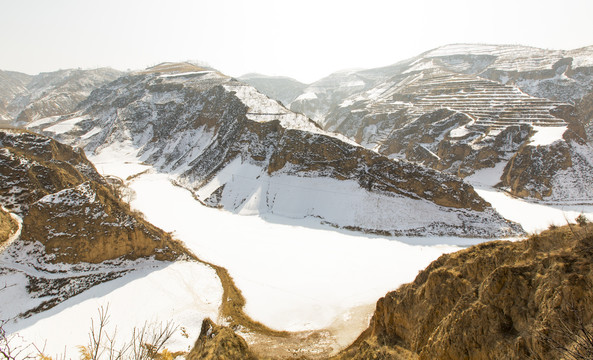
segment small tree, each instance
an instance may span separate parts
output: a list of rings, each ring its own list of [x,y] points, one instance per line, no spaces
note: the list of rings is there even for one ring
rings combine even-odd
[[[589,222],[588,218],[582,213],[575,219],[578,225],[582,227],[586,226]]]

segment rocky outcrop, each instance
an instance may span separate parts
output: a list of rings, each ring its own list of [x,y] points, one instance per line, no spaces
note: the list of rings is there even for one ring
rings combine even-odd
[[[249,351],[248,346],[244,339],[234,333],[230,328],[217,325],[209,319],[205,319],[202,323],[201,332],[193,348],[185,358],[189,360],[215,360],[219,359],[236,360],[256,360],[257,358]]]
[[[1,246],[16,232],[18,228],[18,224],[12,217],[9,212],[6,211],[2,208],[0,208],[0,249],[2,248]]]
[[[22,242],[40,242],[45,248],[43,256],[47,261],[66,263],[96,263],[120,258],[135,259],[142,257],[153,257],[163,260],[172,260],[183,254],[185,250],[166,233],[143,220],[141,214],[133,212],[130,208],[98,173],[80,149],[76,150],[52,139],[25,131],[7,130],[0,132],[0,169],[0,200],[3,206],[23,217]]]
[[[164,172],[175,174],[178,183],[191,190],[196,198],[206,204],[242,214],[272,214],[294,218],[316,218],[321,222],[348,229],[390,235],[456,235],[486,237],[505,236],[521,232],[519,227],[504,220],[466,184],[454,177],[405,161],[389,159],[343,138],[326,133],[308,118],[290,111],[249,86],[211,70],[184,66],[182,71],[170,64],[120,78],[95,92],[80,105],[80,111],[47,125],[49,134],[57,128],[68,129],[54,135],[61,140],[83,147],[89,152],[100,153],[103,149],[123,144],[136,153],[138,159]],[[427,216],[416,217],[405,210],[411,207]]]
[[[183,248],[171,239],[170,235],[143,220],[142,214],[133,211],[113,194],[107,187],[92,181],[88,181],[76,187],[67,189],[44,197],[31,205],[23,222],[22,240],[38,241],[44,245],[46,254],[52,262],[69,263],[98,263],[108,260],[123,258],[132,260],[143,258],[153,257],[158,260],[173,260],[184,253]]]
[[[593,225],[572,225],[547,231],[520,242],[499,241],[481,244],[452,254],[443,255],[418,275],[414,282],[403,286],[379,300],[368,330],[338,358],[359,358],[357,354],[364,351],[368,358],[471,359],[541,359],[562,358],[564,349],[583,351],[577,339],[590,335],[593,328],[593,311],[589,305],[593,298],[590,285],[593,280]],[[381,357],[385,351],[391,351],[390,356]],[[405,356],[394,355],[402,352]]]

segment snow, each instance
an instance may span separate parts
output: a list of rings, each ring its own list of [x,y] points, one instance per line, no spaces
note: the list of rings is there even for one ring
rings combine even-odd
[[[88,156],[100,173],[116,176],[122,179],[125,179],[132,175],[142,172],[151,168],[150,166],[144,165],[138,161],[138,150],[132,146],[131,140],[124,142],[116,143],[100,150],[99,154],[89,154]],[[117,162],[113,160],[117,158]]]
[[[460,138],[465,136],[471,132],[467,129],[466,125],[464,125],[450,131],[449,136],[451,138]]]
[[[557,141],[562,140],[563,133],[567,130],[567,126],[532,126],[535,132],[532,136],[529,145],[534,146],[542,146],[549,145]]]
[[[44,131],[48,131],[52,132],[56,134],[60,134],[68,132],[73,130],[78,123],[84,120],[88,120],[88,118],[86,117],[76,117],[66,120],[62,121],[44,129]]]
[[[293,102],[318,99],[317,98],[317,94],[313,92],[307,92],[298,96]]]
[[[513,196],[504,191],[492,187],[499,182],[506,163],[502,162],[497,164],[494,168],[489,168],[478,171],[464,180],[473,185],[477,193],[488,202],[505,218],[518,223],[522,225],[525,231],[529,233],[535,233],[543,231],[553,224],[559,226],[565,225],[569,222],[574,222],[574,220],[579,214],[583,213],[588,217],[593,219],[593,205],[549,205],[528,201]]]
[[[192,346],[200,331],[202,320],[206,317],[217,318],[222,296],[222,287],[219,279],[212,268],[203,264],[194,262],[185,262],[165,263],[153,262],[151,266],[146,266],[120,278],[96,286],[42,313],[5,325],[8,333],[18,332],[24,344],[32,343],[41,348],[45,346],[45,354],[52,356],[63,353],[64,358],[75,357],[79,354],[77,346],[87,344],[91,318],[97,319],[97,312],[100,307],[108,307],[111,320],[108,328],[109,334],[117,327],[116,339],[118,344],[129,341],[133,327],[142,327],[144,323],[157,324],[171,321],[176,325],[187,329],[188,339],[182,336],[178,329],[167,346],[170,351],[186,351]],[[10,299],[2,298],[11,301],[11,307],[16,303],[35,301],[40,299],[29,300],[25,290],[18,288],[13,291],[11,286]],[[20,284],[27,284],[23,274],[18,273],[13,275],[11,281]],[[6,301],[0,301],[4,307]]]
[[[264,218],[257,216],[238,216],[225,211],[204,207],[194,200],[190,192],[171,184],[167,175],[154,173],[138,176],[130,185],[137,195],[131,205],[143,212],[148,220],[179,238],[200,258],[226,267],[247,300],[246,312],[256,320],[274,328],[293,331],[324,328],[357,306],[373,303],[387,292],[414,278],[417,273],[442,253],[458,249],[452,246],[411,246],[398,241],[337,231],[312,220],[293,220],[270,214]]]
[[[356,101],[349,99],[347,99],[343,101],[339,106],[340,107],[348,107],[354,104],[355,102]]]
[[[34,121],[27,124],[26,127],[28,129],[44,125],[46,124],[55,122],[56,120],[60,118],[60,115],[56,115],[58,116],[52,116],[39,119]]]
[[[181,77],[186,76],[196,75],[203,74],[211,73],[214,71],[196,71],[192,72],[187,72],[171,74],[165,74],[158,76],[161,78]]]
[[[94,127],[89,131],[87,133],[80,137],[81,140],[85,140],[101,132],[103,128],[95,126],[97,127]]]

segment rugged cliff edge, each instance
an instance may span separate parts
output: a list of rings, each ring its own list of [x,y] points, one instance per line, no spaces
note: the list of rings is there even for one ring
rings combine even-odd
[[[590,306],[593,296],[591,285],[593,281],[593,225],[583,226],[573,225],[547,231],[520,242],[489,242],[451,254],[443,255],[418,275],[414,282],[406,285],[380,299],[369,327],[354,344],[338,358],[343,359],[383,358],[388,359],[541,359],[562,358],[567,355],[563,347],[572,351],[587,351],[579,341],[584,336],[590,336],[593,328],[593,311]]]

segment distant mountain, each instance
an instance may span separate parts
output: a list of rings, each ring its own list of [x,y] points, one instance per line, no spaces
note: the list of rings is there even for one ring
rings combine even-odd
[[[292,112],[250,86],[211,70],[185,65],[180,69],[171,64],[163,64],[145,71],[127,75],[95,91],[81,104],[77,112],[36,128],[67,142],[97,153],[113,148],[129,148],[141,160],[173,175],[179,184],[191,190],[198,200],[209,206],[221,207],[240,214],[273,214],[294,218],[310,218],[339,227],[375,233],[399,235],[458,235],[484,237],[502,236],[520,233],[520,227],[503,219],[468,185],[456,178],[406,161],[392,160],[337,136],[329,136],[306,117]]]
[[[185,250],[165,232],[148,223],[122,200],[115,183],[111,183],[99,175],[80,149],[75,149],[43,136],[20,130],[0,130],[0,203],[2,207],[0,214],[0,270],[4,280],[18,278],[18,289],[9,291],[23,291],[22,296],[39,300],[27,301],[2,312],[3,319],[28,316],[34,313],[49,309],[64,300],[100,283],[123,276],[141,262],[151,259],[174,260],[186,254]]]
[[[77,104],[90,95],[91,91],[119,77],[122,72],[107,68],[89,70],[71,69],[39,74],[34,76],[8,72],[0,71],[0,116],[3,120],[12,122],[18,126],[23,126],[33,121],[53,116],[65,115],[75,110]]]
[[[290,108],[311,117],[326,130],[344,135],[362,145],[392,158],[406,159],[462,177],[469,176],[477,170],[503,164],[499,176],[500,185],[518,196],[555,202],[590,202],[593,197],[593,151],[591,136],[593,123],[593,47],[567,51],[548,50],[519,46],[469,45],[449,45],[425,53],[417,57],[384,68],[336,73],[310,85],[290,104]]]
[[[22,73],[0,70],[0,121],[9,122],[12,120],[8,113],[8,107],[11,101],[18,95],[27,91],[26,85],[32,80],[32,76]]]
[[[290,104],[296,97],[300,95],[307,86],[307,85],[289,77],[270,76],[254,73],[239,76],[238,80],[242,81],[252,86],[262,93],[273,99],[275,99],[286,105]]]

